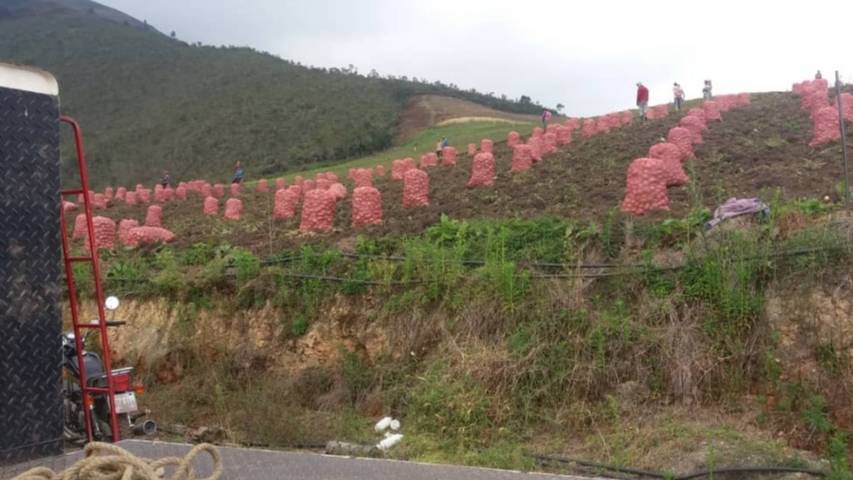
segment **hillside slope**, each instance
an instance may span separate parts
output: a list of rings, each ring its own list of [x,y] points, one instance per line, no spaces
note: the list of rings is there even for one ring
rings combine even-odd
[[[397,458],[467,463],[530,470],[541,467],[528,454],[547,453],[663,472],[659,478],[725,466],[812,466],[847,479],[849,452],[844,435],[853,427],[853,363],[848,340],[853,333],[850,272],[853,219],[831,202],[838,172],[838,142],[810,149],[810,120],[791,93],[753,94],[751,105],[735,108],[710,125],[689,166],[690,186],[669,189],[672,212],[637,218],[619,214],[627,166],[679,120],[679,115],[631,125],[567,144],[524,173],[509,173],[510,155],[504,143],[496,143],[497,178],[493,187],[466,188],[472,160],[464,153],[456,166],[429,167],[430,206],[401,208],[401,181],[374,179],[382,195],[383,225],[357,230],[350,227],[352,190],[337,204],[333,233],[300,234],[299,219],[271,220],[273,193],[258,193],[249,182],[240,195],[244,207],[240,221],[202,215],[200,196],[164,204],[163,224],[179,235],[175,244],[104,252],[106,290],[130,297],[127,326],[113,336],[121,361],[138,366],[151,390],[143,400],[166,425],[220,425],[231,441],[282,446],[321,444],[331,439],[372,443],[376,419],[388,414],[403,420],[405,440],[387,455]],[[743,217],[708,232],[703,228],[707,210],[728,196],[760,196],[771,205],[771,214],[760,223]],[[143,221],[146,207],[117,204],[100,214]]]
[[[529,218],[543,215],[602,224],[612,212],[617,212],[624,196],[626,170],[632,160],[646,155],[650,146],[658,141],[681,118],[677,113],[665,118],[631,125],[587,139],[580,138],[522,174],[510,173],[511,153],[503,142],[506,132],[519,126],[505,125],[503,134],[495,135],[496,180],[493,188],[466,188],[473,159],[461,154],[455,167],[438,167],[430,170],[430,204],[424,208],[410,209],[402,207],[402,184],[387,177],[374,179],[383,199],[384,223],[366,230],[372,236],[419,233],[445,215],[455,218]],[[703,144],[696,146],[696,157],[685,166],[692,184],[669,189],[671,211],[652,214],[638,222],[656,221],[670,216],[683,218],[692,210],[703,207],[711,210],[730,197],[760,197],[768,201],[777,196],[789,200],[808,198],[839,200],[838,187],[841,178],[840,145],[834,143],[817,150],[807,146],[812,134],[808,114],[799,109],[799,100],[790,93],[753,94],[753,105],[728,111],[723,121],[710,124]],[[165,215],[173,219],[168,226],[178,233],[180,243],[186,245],[205,240],[210,231],[218,232],[232,244],[273,251],[316,239],[297,235],[299,219],[269,223],[268,195],[254,193],[249,186],[244,193],[244,219],[236,224],[223,225],[220,219],[201,218],[201,200],[196,196],[183,203],[172,202],[164,207]],[[351,228],[351,203],[348,199],[338,204],[334,232],[320,239],[331,243],[360,234]],[[144,206],[129,207],[119,204],[107,214],[114,218],[144,218]],[[392,152],[417,158],[432,148],[431,138],[423,152]],[[337,170],[338,174],[350,190],[353,186],[345,177],[346,171]],[[465,145],[456,143],[458,150],[465,151]],[[387,169],[391,157],[384,157]]]
[[[80,120],[86,135],[90,165],[96,185],[156,180],[166,167],[176,176],[228,175],[235,160],[250,162],[256,172],[277,172],[308,162],[331,161],[363,155],[390,146],[395,135],[398,116],[409,96],[425,93],[440,93],[461,96],[508,110],[536,112],[540,107],[528,102],[523,104],[458,90],[448,86],[360,76],[335,69],[306,68],[247,48],[220,48],[186,44],[153,31],[102,16],[98,10],[59,7],[80,2],[63,0],[16,0],[17,9],[0,17],[0,61],[35,65],[55,73],[60,83],[63,112]],[[41,7],[59,4],[54,10]]]

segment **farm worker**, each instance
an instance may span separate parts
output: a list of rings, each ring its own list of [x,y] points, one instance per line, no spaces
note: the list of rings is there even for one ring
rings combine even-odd
[[[161,178],[160,183],[163,188],[168,188],[171,184],[171,178],[168,172],[164,170]]]
[[[235,170],[234,175],[232,181],[232,183],[238,183],[238,184],[242,182],[245,173],[240,161],[237,161],[235,165]]]
[[[435,154],[436,152],[436,157],[440,159],[441,157],[442,149],[444,144],[444,140],[439,140],[436,145]]]
[[[447,147],[449,146],[449,142],[447,138],[448,137],[443,137],[442,140],[442,148]]]
[[[673,88],[674,102],[676,111],[680,111],[683,103],[685,94],[681,86],[675,81]]]
[[[639,109],[640,115],[642,120],[646,120],[646,111],[648,106],[649,96],[649,90],[644,86],[642,82],[637,82],[637,89],[636,104]]]
[[[822,79],[822,75],[820,71],[821,70],[817,70],[817,73],[816,73],[814,78],[817,79]]]
[[[712,98],[712,88],[711,81],[709,80],[705,80],[704,82],[704,86],[702,91],[703,93],[703,99],[706,100],[711,100]]]
[[[547,124],[550,120],[552,116],[552,114],[548,109],[544,110],[541,117],[543,125],[543,128],[547,129]]]

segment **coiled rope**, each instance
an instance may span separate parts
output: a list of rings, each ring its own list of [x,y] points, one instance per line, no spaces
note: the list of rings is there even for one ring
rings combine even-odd
[[[126,450],[113,444],[96,442],[91,442],[84,447],[85,457],[63,472],[55,472],[46,467],[39,467],[28,470],[12,480],[217,480],[222,476],[223,470],[221,455],[215,446],[205,443],[194,446],[183,458],[175,457],[166,457],[158,459],[146,459],[138,457]],[[203,452],[207,452],[213,460],[214,470],[210,476],[203,479],[197,479],[192,465],[194,458]],[[165,466],[176,466],[172,476],[166,477]]]

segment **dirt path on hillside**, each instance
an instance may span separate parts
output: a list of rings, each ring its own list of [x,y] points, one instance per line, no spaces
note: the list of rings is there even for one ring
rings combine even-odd
[[[412,98],[400,116],[398,142],[402,142],[411,138],[423,129],[431,127],[448,120],[469,117],[484,119],[498,119],[519,122],[536,122],[540,119],[535,115],[517,114],[499,111],[488,107],[465,100],[451,97],[434,95],[420,95]]]

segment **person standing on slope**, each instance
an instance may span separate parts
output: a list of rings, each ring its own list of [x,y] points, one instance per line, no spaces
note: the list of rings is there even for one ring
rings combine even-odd
[[[681,110],[683,103],[685,95],[683,90],[681,86],[676,82],[673,85],[674,105],[677,112]]]
[[[648,105],[649,97],[649,92],[648,88],[644,86],[642,82],[637,82],[637,87],[636,104],[639,110],[640,116],[643,121],[647,119],[646,113]]]
[[[712,88],[711,81],[709,80],[705,80],[704,82],[704,86],[702,91],[703,93],[703,99],[706,100],[711,100],[712,98]]]
[[[244,177],[245,173],[240,161],[236,161],[234,175],[232,179],[232,183],[240,184]]]
[[[820,70],[817,70],[817,73],[816,73],[814,78],[817,80],[822,79],[822,75]]]
[[[552,116],[552,114],[548,109],[544,110],[541,116],[543,126],[544,127],[542,128],[547,130],[547,124],[550,120]]]

